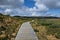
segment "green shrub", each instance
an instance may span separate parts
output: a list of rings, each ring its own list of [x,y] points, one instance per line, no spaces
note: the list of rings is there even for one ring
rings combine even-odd
[[[54,36],[59,39],[60,39],[60,33],[57,33],[58,34]]]
[[[34,30],[35,32],[39,32],[39,30],[35,29]]]
[[[59,32],[60,28],[60,25],[55,23],[56,24],[49,25],[47,28],[47,34],[50,34],[57,36],[55,37],[60,39],[60,30]],[[55,35],[55,34],[56,34],[57,35]]]
[[[49,28],[60,28],[60,24],[51,24],[53,25],[49,25]]]

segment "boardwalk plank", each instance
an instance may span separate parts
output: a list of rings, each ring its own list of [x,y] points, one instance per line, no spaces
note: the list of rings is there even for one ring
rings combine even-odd
[[[38,39],[34,31],[29,22],[26,22],[25,24],[24,22],[19,30],[15,40],[38,40]]]

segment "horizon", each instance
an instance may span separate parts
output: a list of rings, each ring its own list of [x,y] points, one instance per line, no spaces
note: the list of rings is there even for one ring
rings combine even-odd
[[[0,14],[1,15],[7,16],[16,17],[24,17],[28,18],[26,17],[30,18],[28,17],[37,18],[60,18],[60,17],[52,16],[23,16],[15,15],[13,16],[9,15],[5,15],[1,13]]]

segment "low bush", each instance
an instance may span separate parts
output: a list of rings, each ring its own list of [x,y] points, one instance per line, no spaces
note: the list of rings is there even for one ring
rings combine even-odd
[[[35,29],[34,30],[35,32],[39,32],[39,30]]]

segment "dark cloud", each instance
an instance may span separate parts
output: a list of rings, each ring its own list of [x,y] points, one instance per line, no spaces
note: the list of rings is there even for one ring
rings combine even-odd
[[[34,0],[37,2],[35,3],[41,4],[41,3],[45,5],[49,8],[55,9],[60,8],[60,0]]]
[[[42,0],[42,4],[43,3],[50,8],[60,8],[60,5],[58,5],[58,2],[60,2],[60,0]]]
[[[0,7],[2,5],[6,7],[6,4],[8,6],[12,6],[13,8],[16,7],[21,7],[23,3],[19,0],[0,0]]]

